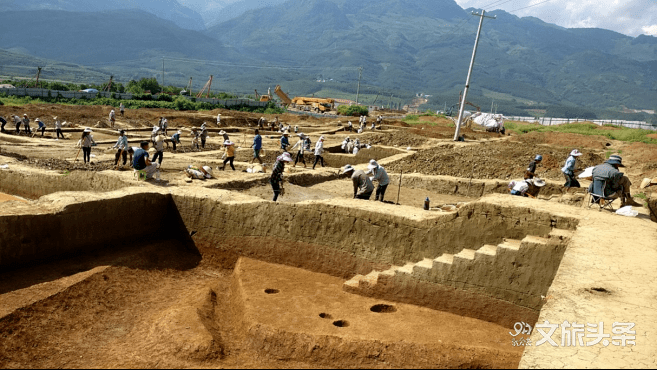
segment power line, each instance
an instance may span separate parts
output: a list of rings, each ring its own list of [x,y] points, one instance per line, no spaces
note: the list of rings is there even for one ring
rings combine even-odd
[[[205,60],[194,59],[184,58],[164,57],[164,59],[174,61],[197,63],[207,65],[236,67],[245,68],[268,69],[291,70],[337,70],[358,70],[360,67],[326,67],[320,66],[316,67],[306,66],[300,66],[288,67],[284,66],[264,65],[252,65],[229,63],[220,62],[216,62]]]
[[[542,2],[527,6],[517,9],[510,11],[507,13],[512,13],[517,11],[522,10],[536,6],[546,3],[552,0],[544,0],[546,1],[542,1]]]
[[[493,6],[498,7],[502,5],[510,2],[515,0],[509,0],[503,1],[503,0],[500,2],[501,1],[497,1],[495,2],[490,4],[483,7],[481,8],[488,8]]]

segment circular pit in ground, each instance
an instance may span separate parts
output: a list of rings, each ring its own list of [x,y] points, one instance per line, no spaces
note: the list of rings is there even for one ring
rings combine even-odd
[[[392,305],[382,304],[378,304],[373,306],[369,310],[376,313],[393,313],[397,311],[396,307]]]
[[[263,291],[267,294],[277,294],[281,292],[277,289],[266,289]]]
[[[347,327],[349,326],[349,322],[345,320],[338,320],[333,322],[333,325],[337,327]]]
[[[320,318],[325,319],[332,319],[332,315],[331,315],[327,313],[320,313],[319,316]]]

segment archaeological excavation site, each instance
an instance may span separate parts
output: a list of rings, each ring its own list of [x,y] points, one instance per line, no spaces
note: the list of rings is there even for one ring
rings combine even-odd
[[[324,163],[313,170],[314,154],[306,151],[304,164],[284,166],[285,194],[274,203],[269,178],[280,149],[281,133],[262,131],[265,166],[250,165],[254,132],[259,115],[235,111],[180,112],[151,109],[128,110],[114,129],[85,122],[103,114],[103,107],[72,107],[45,104],[31,106],[30,116],[59,116],[77,124],[64,128],[65,140],[55,140],[53,132],[35,136],[0,134],[0,367],[5,368],[265,368],[490,368],[655,367],[656,296],[652,287],[657,259],[657,205],[645,189],[646,202],[635,218],[588,206],[585,180],[579,190],[565,192],[560,169],[573,148],[581,150],[583,168],[603,163],[609,150],[622,153],[635,189],[654,168],[657,150],[649,145],[611,141],[604,137],[557,133],[502,134],[465,129],[465,142],[453,142],[450,120],[431,117],[431,124],[410,126],[397,118],[386,118],[379,129],[358,134],[345,131],[345,120],[285,114],[279,117],[316,141],[325,136]],[[173,131],[182,130],[182,145],[165,149],[159,179],[143,180],[128,166],[114,166],[117,128],[125,129],[131,146],[149,138],[152,123],[165,114]],[[567,346],[559,330],[551,337],[558,346],[540,342],[548,330],[531,330],[547,322],[560,325],[564,322],[605,323],[607,334],[614,323],[635,323],[635,346]],[[390,179],[384,202],[353,199],[353,183],[340,172],[347,164],[366,171],[371,159],[386,169]],[[547,181],[536,199],[509,195],[509,182],[522,178],[528,163],[538,153],[545,157],[539,174]],[[75,144],[85,127],[91,127],[95,141],[90,164],[81,163]],[[235,168],[222,169],[222,129],[236,145]],[[189,131],[206,121],[210,123],[206,148],[192,149]],[[212,167],[212,178],[190,181],[183,171],[190,165]],[[340,146],[347,136],[369,145],[355,155],[345,153]],[[2,116],[17,111],[15,107],[0,106]],[[212,121],[221,112],[223,127]]]

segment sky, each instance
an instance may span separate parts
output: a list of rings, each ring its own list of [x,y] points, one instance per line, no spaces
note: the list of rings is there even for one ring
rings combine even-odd
[[[569,28],[600,28],[609,29],[633,37],[643,34],[657,36],[657,0],[496,0],[455,0],[463,8],[483,8],[487,11],[501,9],[521,17],[528,16],[534,16],[546,22]]]

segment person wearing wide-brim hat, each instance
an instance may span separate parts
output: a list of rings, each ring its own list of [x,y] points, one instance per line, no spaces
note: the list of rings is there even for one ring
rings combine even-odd
[[[57,116],[54,116],[53,118],[55,126],[56,134],[56,140],[59,140],[60,135],[63,138],[61,139],[65,139],[65,138],[62,131],[62,124],[60,120],[59,120]]]
[[[313,170],[314,170],[318,162],[322,161],[321,162],[322,167],[325,167],[324,162],[322,155],[324,151],[324,145],[323,143],[325,139],[322,135],[317,142],[315,148],[314,154],[315,156],[315,160],[313,166]]]
[[[179,130],[177,132],[172,135],[170,139],[173,145],[173,149],[174,151],[177,150],[177,144],[181,144],[180,139],[182,132],[183,131]]]
[[[226,140],[223,144],[225,149],[224,150],[225,155],[226,157],[220,170],[224,170],[227,163],[230,163],[230,165],[233,171],[235,171],[235,168],[233,162],[234,162],[235,154],[235,147],[234,143],[229,140]]]
[[[520,196],[525,197],[536,198],[542,187],[544,187],[546,184],[544,180],[537,178],[532,179],[526,179],[512,183],[511,195]]]
[[[291,150],[293,151],[298,147],[299,147],[294,163],[293,167],[296,167],[297,164],[300,160],[303,164],[305,169],[307,166],[304,158],[305,148],[305,142],[307,137],[308,136],[303,133],[298,133],[297,135],[299,138],[298,142],[293,146]]]
[[[92,146],[96,144],[91,133],[93,132],[90,128],[86,128],[83,132],[79,143],[81,148],[83,152],[83,159],[85,164],[90,163],[91,153]]]
[[[32,134],[30,126],[30,119],[29,119],[27,114],[24,114],[22,120],[24,131],[26,134],[30,135]]]
[[[596,182],[601,185],[600,183],[604,184],[603,194],[599,194],[611,199],[621,198],[621,207],[628,206],[643,206],[632,199],[630,188],[632,184],[628,177],[621,173],[618,169],[625,166],[622,162],[622,157],[619,155],[611,155],[608,160],[604,163],[595,167],[592,172],[592,177],[593,181],[589,187],[589,193],[595,193],[593,189],[596,187]]]
[[[372,158],[368,166],[368,170],[365,175],[373,174],[373,180],[378,182],[376,190],[375,197],[375,201],[379,201],[383,202],[386,190],[390,182],[389,177],[385,169],[381,166]]]
[[[366,174],[363,170],[357,170],[349,164],[346,164],[342,171],[342,176],[349,178],[351,178],[353,185],[354,199],[369,200],[374,190],[374,186],[370,178]]]
[[[284,152],[288,152],[288,147],[290,146],[289,141],[289,131],[285,130],[287,131],[284,131],[282,136],[280,140],[281,144],[281,148]]]
[[[274,165],[270,179],[270,183],[272,187],[274,194],[273,201],[276,202],[279,196],[284,196],[283,179],[283,174],[285,166],[285,163],[292,162],[291,154],[285,152],[278,157]]]
[[[570,154],[566,161],[564,166],[561,170],[564,175],[566,182],[564,186],[567,190],[570,188],[580,188],[580,184],[575,176],[577,160],[582,154],[578,149],[574,149]]]
[[[224,140],[224,142],[230,140],[229,136],[226,131],[222,130],[219,131],[221,132],[217,133],[222,136]]]

